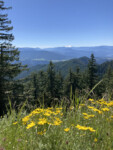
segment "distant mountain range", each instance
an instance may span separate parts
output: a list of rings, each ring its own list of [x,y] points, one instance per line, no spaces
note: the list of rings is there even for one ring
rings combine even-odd
[[[58,71],[60,70],[64,77],[67,74],[70,68],[74,71],[75,71],[77,66],[83,71],[84,70],[87,68],[88,61],[90,57],[91,53],[93,53],[96,59],[96,61],[99,67],[100,67],[99,70],[100,73],[104,73],[105,72],[108,65],[109,64],[113,66],[113,46],[98,46],[96,47],[65,47],[47,48],[43,49],[37,48],[19,48],[20,54],[20,62],[22,62],[22,64],[27,64],[29,69],[29,71],[25,71],[20,74],[17,78],[23,78],[29,75],[33,72],[37,72],[41,70],[45,71],[46,69],[47,71],[48,63],[52,60],[54,64],[55,62],[55,67],[56,71]]]
[[[94,47],[65,47],[47,48],[42,49],[38,48],[19,48],[20,54],[20,60],[23,64],[27,64],[28,66],[29,67],[34,66],[40,64],[48,64],[51,59],[54,62],[64,61],[69,60],[75,58],[79,58],[84,56],[89,57],[90,57],[91,53],[93,53],[96,59],[98,64],[100,64],[108,60],[112,60],[113,58],[113,46],[98,46]]]
[[[82,71],[83,71],[87,69],[88,61],[89,63],[89,58],[87,57],[80,57],[82,58],[77,58],[61,62],[54,63],[55,67],[55,69],[57,72],[60,71],[64,78],[69,72],[69,71],[71,67],[71,70],[75,72],[77,67],[79,67],[81,72]],[[24,78],[28,76],[32,73],[34,72],[37,73],[42,70],[45,71],[47,70],[48,66],[48,64],[38,64],[38,65],[31,67],[30,67],[28,71],[25,71],[23,72],[19,75],[18,76],[16,79]],[[111,66],[112,70],[113,68],[113,60],[111,61],[107,61],[101,64],[97,64],[98,75],[99,74],[101,77],[107,70],[108,66]]]
[[[65,77],[68,73],[70,68],[74,71],[76,71],[76,68],[79,67],[80,69],[80,70],[84,71],[87,67],[87,66],[89,59],[88,57],[80,57],[82,58],[77,58],[61,62],[54,63],[55,67],[55,70],[58,71],[56,72],[61,71],[62,75]],[[41,70],[46,71],[48,67],[48,64],[45,64],[41,65],[43,64],[38,64],[38,65],[30,67],[28,71],[25,71],[23,72],[17,77],[18,79],[26,77],[32,73],[34,72],[36,73],[40,71]]]

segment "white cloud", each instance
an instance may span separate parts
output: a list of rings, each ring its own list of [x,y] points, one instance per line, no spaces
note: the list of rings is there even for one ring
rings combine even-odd
[[[67,47],[72,47],[72,45],[66,45],[68,46],[64,46]]]

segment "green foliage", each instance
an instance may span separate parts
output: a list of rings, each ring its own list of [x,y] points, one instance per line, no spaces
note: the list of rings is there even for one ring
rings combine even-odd
[[[113,70],[111,66],[109,65],[107,70],[103,78],[104,80],[104,84],[105,92],[103,93],[107,93],[109,96],[109,98],[113,98]]]
[[[38,107],[41,104],[43,104],[43,97],[45,100],[44,102],[45,106],[50,106],[52,102],[53,104],[54,102],[54,100],[60,100],[63,94],[63,78],[60,72],[58,73],[54,70],[54,66],[52,62],[50,62],[49,66],[48,64],[48,68],[47,72],[41,71],[38,74],[34,73],[30,76],[22,81],[24,86],[24,93],[25,99],[28,99],[29,104],[33,105],[37,104]]]
[[[103,76],[107,71],[109,67],[112,69],[113,69],[113,60],[111,61],[107,61],[98,66],[98,72],[99,76],[103,77]]]
[[[56,83],[55,78],[55,74],[54,65],[50,60],[50,64],[48,65],[47,76],[47,83],[48,81],[47,88],[47,92],[48,92],[50,96],[50,100],[52,98],[54,98],[56,90],[55,92],[55,81]]]
[[[54,63],[54,68],[56,72],[60,71],[64,78],[65,77],[66,77],[68,73],[70,68],[73,70],[71,71],[75,71],[78,66],[79,66],[80,70],[81,71],[83,72],[87,67],[88,62],[89,58],[87,57],[80,57],[82,58],[77,58],[69,60],[56,63]],[[48,63],[47,65],[37,65],[30,68],[29,69],[28,71],[25,71],[20,74],[17,78],[18,79],[27,77],[29,75],[33,72],[37,73],[42,70],[43,71],[47,71],[48,67]]]
[[[88,69],[87,69],[83,72],[82,73],[79,67],[76,67],[75,71],[72,71],[72,69],[69,70],[69,73],[68,73],[66,78],[63,78],[61,72],[57,73],[55,70],[55,66],[51,61],[46,72],[42,71],[36,74],[36,73],[33,74],[27,78],[23,80],[24,90],[24,99],[28,99],[29,103],[30,104],[34,105],[37,104],[37,106],[44,103],[46,107],[49,106],[51,106],[51,104],[59,104],[62,98],[66,97],[65,98],[69,101],[71,100],[69,99],[73,99],[73,101],[76,101],[76,95],[82,96],[87,95],[90,97],[95,97],[95,98],[104,96],[105,90],[106,92],[109,88],[110,89],[111,85],[109,83],[109,87],[108,89],[108,84],[109,82],[107,81],[110,75],[110,73],[106,76],[103,78],[96,73],[97,69],[97,66],[93,55],[91,56],[91,60],[89,60]],[[112,82],[112,78],[110,78],[111,84]],[[99,83],[101,79],[102,81],[103,82]],[[71,98],[70,98],[70,91],[71,93]],[[42,101],[43,99],[44,97],[44,102]],[[109,93],[111,93],[110,90],[109,90]]]
[[[96,72],[97,74],[96,61],[93,54],[91,54],[91,57],[88,64],[88,86],[90,90],[92,89],[97,82],[97,76]]]
[[[5,106],[7,104],[7,100],[8,96],[12,96],[12,92],[16,93],[14,88],[13,85],[16,86],[14,82],[13,83],[13,78],[19,74],[22,71],[23,67],[21,64],[21,63],[16,62],[19,60],[19,53],[18,49],[14,49],[16,48],[10,43],[14,38],[14,37],[11,33],[7,33],[13,29],[13,28],[14,27],[10,26],[11,22],[7,17],[9,15],[1,13],[3,14],[0,14],[0,115],[4,112],[6,111]],[[0,1],[0,11],[1,11],[9,9],[9,7],[5,7],[3,1]]]
[[[73,105],[71,105],[66,113],[66,108],[61,106],[53,108],[38,108],[34,110],[27,114],[22,107],[21,112],[17,113],[13,110],[6,115],[0,118],[0,149],[4,149],[11,150],[9,149],[30,150],[35,150],[33,149],[44,150],[80,150],[84,149],[89,150],[93,149],[98,150],[104,150],[113,149],[113,141],[112,143],[113,135],[112,131],[113,129],[113,101],[101,99],[97,100],[91,99],[88,100],[84,99],[85,103],[78,104],[75,110]]]

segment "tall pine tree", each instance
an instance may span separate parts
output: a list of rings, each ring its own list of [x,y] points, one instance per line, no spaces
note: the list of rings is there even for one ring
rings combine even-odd
[[[50,95],[52,98],[55,97],[55,75],[56,77],[55,72],[54,65],[51,60],[48,66],[47,75],[47,82],[48,82],[47,86],[47,90],[50,94]]]
[[[21,72],[23,67],[22,67],[21,63],[15,62],[19,60],[19,52],[17,48],[16,50],[14,46],[12,46],[11,41],[14,40],[14,37],[11,31],[13,28],[14,27],[10,26],[11,22],[8,18],[8,17],[9,16],[2,11],[10,9],[9,7],[5,7],[4,5],[4,1],[0,1],[0,12],[1,10],[0,17],[0,115],[4,113],[2,112],[5,112],[5,106],[7,103],[8,96],[12,94],[12,92],[13,86],[12,88],[13,82],[13,78],[18,75],[17,74]]]
[[[93,88],[97,81],[97,72],[96,61],[93,54],[91,54],[91,57],[88,64],[88,81],[87,79],[88,83],[88,86],[90,90]]]

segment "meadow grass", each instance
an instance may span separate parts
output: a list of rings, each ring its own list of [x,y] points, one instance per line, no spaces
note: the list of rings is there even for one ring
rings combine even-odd
[[[81,104],[77,104],[75,108],[74,108],[73,104],[69,107],[67,111],[66,111],[65,107],[45,108],[37,108],[33,110],[28,114],[23,110],[17,114],[14,109],[6,115],[0,118],[0,150],[57,150],[112,150],[113,148],[113,101],[106,101],[103,99],[97,100],[90,99],[85,101],[85,102]]]

